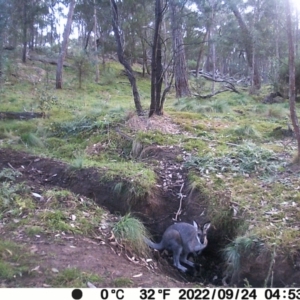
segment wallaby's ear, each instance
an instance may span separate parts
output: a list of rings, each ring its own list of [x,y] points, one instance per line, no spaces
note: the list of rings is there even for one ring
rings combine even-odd
[[[198,225],[193,219],[193,225],[198,231]]]
[[[205,232],[210,228],[211,224],[212,223],[208,222],[204,224],[203,227],[203,231],[205,231]]]

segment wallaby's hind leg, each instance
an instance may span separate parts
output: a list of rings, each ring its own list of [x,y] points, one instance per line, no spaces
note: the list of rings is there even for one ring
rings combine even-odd
[[[188,254],[184,252],[183,252],[180,257],[180,261],[186,264],[187,265],[188,265],[194,268],[195,266],[195,264],[187,259]]]
[[[166,232],[164,236],[168,241],[165,245],[166,249],[171,250],[173,255],[173,263],[175,267],[184,272],[188,271],[187,270],[187,268],[186,268],[180,264],[180,257],[182,253],[183,249],[182,240],[180,234],[177,230],[171,230],[167,232]]]
[[[186,268],[180,264],[180,258],[182,250],[183,250],[181,246],[177,246],[177,248],[173,252],[173,256],[174,266],[181,270],[181,271],[186,272],[187,270],[187,268]]]

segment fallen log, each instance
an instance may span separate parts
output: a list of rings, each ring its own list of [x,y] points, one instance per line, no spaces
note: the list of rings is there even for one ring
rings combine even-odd
[[[51,58],[43,56],[37,55],[29,55],[28,58],[29,60],[34,61],[41,61],[39,62],[55,65],[57,65],[57,58]],[[71,65],[65,62],[63,64],[64,67],[72,67]]]
[[[43,118],[45,117],[45,113],[24,112],[0,112],[0,120],[7,119],[12,119],[27,120],[35,118]]]
[[[193,95],[197,98],[202,99],[206,99],[211,98],[216,95],[224,92],[231,91],[229,92],[234,92],[240,94],[240,92],[239,91],[235,89],[235,87],[230,86],[226,86],[226,88],[222,90],[217,91],[214,93],[205,95],[195,94]]]

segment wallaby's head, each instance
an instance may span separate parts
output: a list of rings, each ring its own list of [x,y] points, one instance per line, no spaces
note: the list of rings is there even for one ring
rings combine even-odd
[[[205,223],[204,225],[199,227],[197,223],[194,221],[193,220],[193,224],[195,228],[197,231],[197,237],[199,241],[201,244],[206,246],[207,244],[207,232],[210,227],[211,223],[209,222]]]

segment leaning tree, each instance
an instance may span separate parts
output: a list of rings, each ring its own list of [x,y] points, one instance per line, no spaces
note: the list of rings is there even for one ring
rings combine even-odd
[[[119,21],[119,17],[118,8],[116,4],[115,0],[110,0],[111,7],[112,23],[113,30],[115,38],[117,45],[117,53],[119,61],[124,67],[126,74],[131,85],[137,114],[142,116],[143,112],[143,111],[137,86],[136,81],[133,70],[130,64],[126,58],[124,54],[124,49],[122,41],[122,31],[120,27]]]

